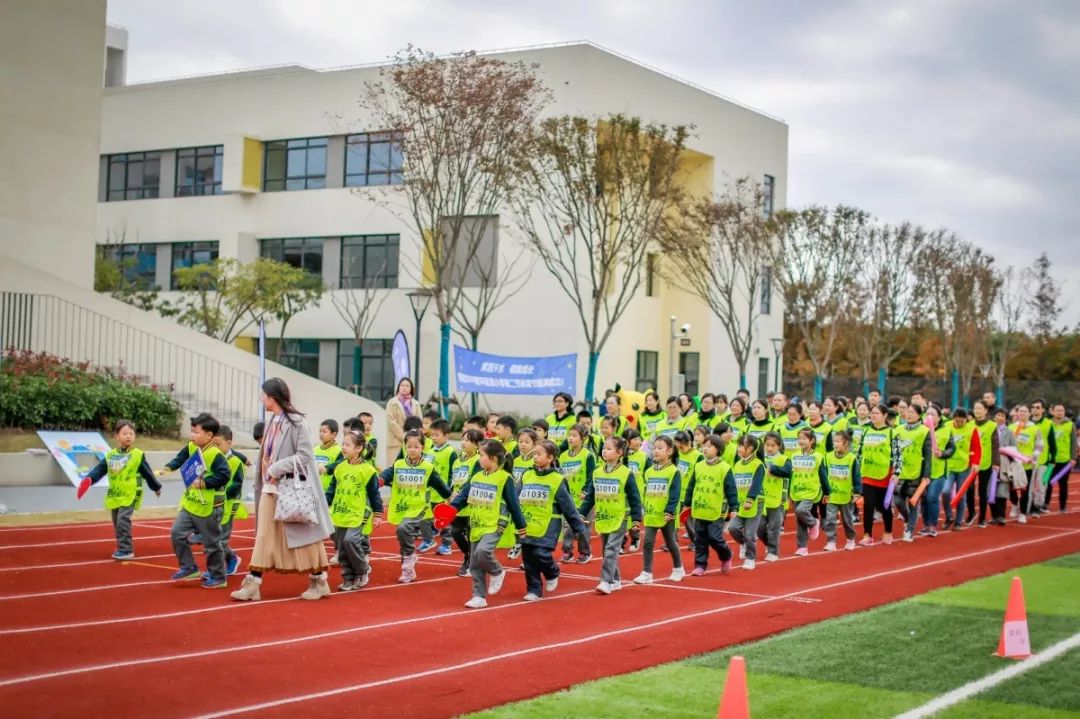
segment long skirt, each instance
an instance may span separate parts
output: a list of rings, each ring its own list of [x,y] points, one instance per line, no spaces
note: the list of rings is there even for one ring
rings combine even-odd
[[[255,544],[250,565],[251,570],[262,572],[291,573],[311,574],[326,571],[328,567],[327,555],[324,543],[320,541],[290,549],[287,544],[285,523],[274,520],[277,495],[263,492],[258,506]]]

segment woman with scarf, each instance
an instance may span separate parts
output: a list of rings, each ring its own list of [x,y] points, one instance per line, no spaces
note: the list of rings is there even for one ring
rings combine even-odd
[[[421,417],[421,407],[414,397],[414,386],[412,380],[408,378],[402,378],[399,382],[394,396],[386,404],[387,430],[386,466],[392,466],[399,456],[403,445],[405,432],[405,418],[412,416]]]

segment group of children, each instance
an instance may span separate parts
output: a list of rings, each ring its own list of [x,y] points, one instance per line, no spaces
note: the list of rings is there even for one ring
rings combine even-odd
[[[1077,458],[1077,430],[1062,405],[1037,400],[1008,411],[993,406],[992,395],[950,413],[920,396],[847,400],[841,396],[803,403],[779,393],[752,402],[743,390],[729,401],[722,395],[670,397],[665,403],[652,391],[635,426],[620,414],[618,400],[610,397],[596,428],[589,412],[571,413],[572,398],[562,392],[553,398],[553,414],[520,429],[512,416],[472,417],[465,421],[458,449],[451,442],[451,425],[434,412],[406,419],[404,446],[391,466],[378,470],[370,414],[345,421],[341,445],[335,420],[321,423],[316,453],[334,529],[333,539],[342,576],[341,591],[354,591],[369,583],[370,534],[384,519],[394,526],[401,559],[400,583],[416,581],[417,555],[434,550],[446,556],[456,546],[463,556],[458,575],[473,580],[469,608],[486,607],[487,597],[500,591],[507,572],[495,554],[500,548],[525,571],[527,602],[557,589],[561,563],[591,561],[591,524],[603,553],[597,592],[608,595],[623,588],[619,556],[642,549],[642,571],[633,581],[642,585],[654,581],[654,553],[658,533],[671,562],[670,582],[686,577],[679,542],[682,529],[694,555],[693,577],[706,573],[711,552],[717,555],[723,575],[732,569],[733,553],[726,536],[739,545],[742,570],[755,570],[761,541],[766,563],[779,560],[786,513],[793,510],[796,554],[804,557],[824,529],[824,552],[837,551],[842,527],[845,551],[874,544],[874,523],[884,523],[883,543],[892,544],[894,514],[901,523],[901,541],[937,534],[943,509],[945,529],[960,531],[971,526],[1004,525],[1009,502],[1019,523],[1047,512],[1056,485],[1060,510],[1066,509],[1069,473]],[[228,546],[228,535],[238,506],[246,458],[231,449],[231,432],[206,414],[194,419],[190,443],[165,468],[177,470],[198,447],[207,467],[204,477],[186,489],[171,537],[181,566],[174,579],[197,578],[188,535],[199,534],[208,560],[202,586],[220,586],[240,563]],[[161,490],[134,443],[134,430],[127,422],[117,432],[118,445],[90,477],[110,476],[109,506],[117,526],[117,559],[130,559],[130,508],[137,505],[139,478]]]

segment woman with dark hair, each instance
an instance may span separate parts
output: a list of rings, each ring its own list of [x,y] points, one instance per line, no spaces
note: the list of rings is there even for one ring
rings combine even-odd
[[[314,456],[310,430],[304,417],[292,404],[290,390],[281,378],[271,378],[262,385],[264,408],[273,415],[266,425],[259,452],[255,475],[256,527],[255,545],[248,574],[239,590],[231,594],[232,598],[241,601],[259,600],[263,572],[309,574],[309,588],[300,595],[302,599],[317,600],[330,594],[326,571],[328,564],[324,541],[333,531]],[[300,485],[310,490],[315,502],[317,521],[312,523],[278,521],[275,517],[280,480],[293,477],[297,472],[301,477]]]
[[[387,403],[386,407],[387,427],[387,452],[386,466],[390,466],[397,460],[403,446],[405,431],[405,419],[410,416],[421,417],[421,408],[415,397],[415,388],[411,379],[406,377],[399,381],[394,395]]]

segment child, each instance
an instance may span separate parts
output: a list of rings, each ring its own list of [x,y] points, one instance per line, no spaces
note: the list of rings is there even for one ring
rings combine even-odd
[[[599,457],[601,450],[600,436],[593,428],[593,419],[591,414],[586,410],[582,410],[577,415],[577,423],[585,428],[586,432],[584,439],[585,443],[584,445],[594,456]]]
[[[757,456],[758,444],[754,438],[744,435],[738,442],[739,459],[731,469],[737,493],[736,502],[731,502],[731,507],[737,508],[736,516],[732,518],[728,530],[733,539],[741,545],[740,555],[744,560],[742,566],[743,570],[752,570],[756,567],[757,533],[763,506],[762,488],[764,479],[764,465]]]
[[[245,519],[248,515],[242,503],[242,489],[245,476],[244,469],[244,456],[232,449],[233,433],[230,427],[222,424],[214,441],[220,452],[224,455],[229,466],[230,478],[226,488],[220,539],[226,562],[226,574],[230,576],[236,574],[240,561],[238,556],[229,544],[232,532],[234,518]],[[204,573],[204,579],[209,575]]]
[[[135,559],[131,529],[133,512],[141,506],[142,496],[142,483],[144,479],[158,497],[162,489],[142,451],[134,446],[136,436],[134,424],[127,420],[118,420],[114,426],[117,447],[108,451],[105,456],[82,480],[87,487],[108,474],[109,482],[104,502],[105,509],[110,510],[118,549],[111,555],[113,559],[119,561]]]
[[[364,532],[364,526],[370,519],[376,527],[382,522],[375,514],[384,511],[378,488],[378,476],[375,471],[364,459],[365,441],[359,432],[350,431],[345,434],[342,447],[344,461],[337,463],[332,473],[327,492],[331,518],[335,531],[335,543],[338,548],[338,558],[342,576],[342,583],[337,589],[343,593],[363,588],[369,581],[368,544]]]
[[[495,439],[501,443],[508,458],[512,456],[517,447],[517,443],[514,438],[517,432],[517,423],[513,416],[505,415],[499,417],[495,425]]]
[[[474,427],[464,431],[461,442],[462,453],[454,464],[451,477],[451,489],[456,496],[468,480],[480,470],[478,449],[484,441],[483,430]],[[451,537],[463,554],[463,559],[457,574],[460,577],[469,577],[470,551],[468,509],[466,508],[457,514],[450,526]]]
[[[765,562],[779,561],[779,541],[788,502],[789,484],[792,473],[791,461],[782,450],[782,441],[778,432],[770,431],[765,434],[763,438],[765,475],[763,481],[762,491],[764,499],[764,521],[758,524],[758,537],[766,543],[766,551]]]
[[[575,504],[579,506],[584,500],[587,488],[591,483],[596,464],[595,456],[583,447],[589,430],[583,425],[577,424],[568,431],[567,438],[568,447],[559,457],[559,468],[568,485],[568,489]],[[563,527],[562,555],[560,561],[564,563],[573,561],[574,557],[572,552],[575,538],[578,546],[577,563],[584,564],[591,560],[590,534],[587,528],[588,518],[582,517],[587,529],[583,532],[576,532],[571,528]]]
[[[526,533],[521,539],[527,591],[523,601],[536,601],[543,597],[544,591],[553,592],[557,588],[560,569],[551,556],[559,540],[564,516],[574,533],[586,533],[588,529],[582,521],[566,482],[554,465],[559,450],[550,440],[541,440],[534,451],[534,464],[523,476],[519,499],[522,513],[526,521]]]
[[[676,522],[676,531],[679,527],[679,517],[683,507],[687,505],[686,492],[690,482],[693,478],[694,467],[702,458],[701,452],[692,446],[691,434],[685,430],[681,430],[672,437],[678,453],[676,464],[681,480],[682,493],[679,506],[675,512]],[[692,549],[694,541],[693,527],[691,522],[686,528],[687,537],[690,541],[690,548]],[[661,551],[667,550],[666,546],[662,546]]]
[[[676,537],[675,518],[682,492],[679,472],[673,460],[677,459],[675,444],[669,436],[659,435],[653,439],[653,464],[645,472],[646,491],[643,503],[643,521],[645,528],[643,555],[643,572],[633,580],[635,584],[651,584],[653,580],[653,551],[657,531],[661,532],[672,559],[673,570],[669,580],[679,582],[685,575]]]
[[[496,429],[497,423],[501,416],[499,413],[488,413],[485,423],[485,439],[493,439],[496,435]]]
[[[374,417],[369,413],[365,411],[356,415],[362,426],[361,433],[365,440],[364,451],[364,461],[371,465],[373,469],[378,469],[375,459],[377,452],[378,443],[376,438],[373,433]]]
[[[414,432],[419,433],[423,440],[423,448],[421,454],[422,460],[434,466],[433,442],[428,434],[432,418],[425,418],[410,416],[405,418],[404,427],[405,433]],[[420,525],[419,532],[421,542],[417,550],[421,553],[425,553],[435,548],[434,533],[432,517],[428,516]],[[401,460],[407,455],[403,446],[396,459]],[[428,501],[434,504],[435,498],[428,492]]]
[[[525,428],[519,431],[515,449],[512,455],[511,470],[514,481],[515,491],[520,491],[522,478],[527,470],[533,467],[533,455],[538,438],[536,432],[530,428]],[[508,552],[508,559],[514,560],[521,556],[522,547],[520,543],[515,543]]]
[[[495,557],[495,550],[504,532],[512,520],[519,538],[526,534],[526,524],[510,474],[505,471],[506,452],[503,444],[496,440],[486,440],[479,450],[481,471],[468,479],[449,504],[460,511],[468,507],[470,514],[470,541],[471,545],[470,572],[472,579],[472,596],[465,604],[466,608],[477,609],[487,606],[487,596],[499,593],[507,573]],[[485,580],[490,575],[490,584]]]
[[[532,428],[536,433],[538,442],[548,439],[549,425],[547,421],[543,419],[537,419],[532,424]]]
[[[617,422],[617,418],[613,417],[610,415],[606,415],[601,418],[600,425],[601,446],[614,436],[616,435]]]
[[[433,422],[441,419],[440,413],[434,410],[429,410],[422,415],[422,426],[425,437],[430,437],[430,428]]]
[[[454,466],[457,460],[457,454],[454,448],[449,444],[450,424],[446,419],[435,419],[429,427],[429,434],[432,444],[431,453],[432,463],[437,473],[448,481],[452,476]],[[440,532],[440,542],[436,551],[440,555],[449,555],[451,551],[451,529],[447,527]],[[432,493],[429,489],[428,496],[430,503],[436,504]],[[422,544],[418,551],[425,552]],[[434,526],[432,530],[434,535]]]
[[[729,574],[731,566],[732,553],[724,538],[724,525],[729,515],[730,507],[736,506],[739,500],[734,477],[728,464],[722,460],[723,442],[717,435],[710,435],[705,441],[703,448],[704,460],[697,465],[694,476],[689,483],[687,495],[691,504],[691,522],[694,526],[694,537],[695,566],[691,576],[703,576],[706,572],[710,547],[716,552],[721,562],[721,574]]]
[[[406,433],[404,450],[405,458],[396,460],[392,466],[384,469],[380,475],[381,484],[391,486],[390,502],[387,511],[387,521],[397,526],[396,534],[399,544],[402,561],[402,574],[398,579],[398,583],[412,583],[416,578],[417,549],[415,543],[426,520],[431,520],[433,516],[427,490],[432,489],[442,498],[450,496],[450,491],[431,463],[423,459],[423,438],[421,432],[415,430]]]
[[[220,428],[219,422],[209,414],[203,413],[191,419],[190,442],[157,474],[162,475],[178,469],[194,454],[201,453],[205,470],[203,475],[186,488],[182,496],[179,510],[171,531],[172,544],[180,566],[177,572],[172,575],[173,580],[193,580],[201,578],[187,536],[194,532],[201,535],[209,577],[202,581],[202,588],[224,588],[226,584],[224,554],[220,543],[221,526],[224,510],[225,488],[231,478],[228,462],[214,444],[214,438]]]
[[[329,464],[335,463],[340,459],[342,454],[340,445],[336,442],[339,431],[339,424],[333,419],[326,419],[319,426],[319,436],[320,444],[315,446],[313,450],[324,492],[328,489],[330,478],[327,468]]]
[[[618,561],[626,529],[626,505],[630,505],[631,525],[640,527],[642,511],[636,482],[624,462],[627,446],[626,441],[620,437],[612,437],[604,443],[602,453],[603,465],[595,470],[592,482],[586,487],[586,495],[581,507],[581,514],[586,516],[596,507],[596,530],[600,533],[603,556],[601,571],[601,580],[595,589],[598,593],[608,595],[623,588]]]
[[[829,495],[830,491],[823,458],[816,450],[816,436],[814,431],[808,427],[804,427],[798,433],[799,453],[791,458],[792,468],[792,478],[790,484],[791,499],[795,504],[797,556],[804,556],[808,554],[807,541],[816,539],[820,532],[820,523],[813,515],[814,505]],[[867,508],[868,513],[872,512],[872,508]]]
[[[703,453],[704,444],[707,437],[712,434],[712,428],[708,425],[702,424],[693,429],[693,445],[696,450]]]
[[[644,480],[644,472],[650,462],[642,448],[643,444],[642,435],[637,429],[630,427],[624,431],[623,436],[628,444],[627,465],[633,475],[637,485],[639,497],[643,497],[645,489]],[[637,551],[640,545],[640,538],[641,532],[640,527],[635,529],[631,521],[628,535],[629,541],[629,548],[631,552]],[[629,505],[627,509],[628,519],[630,515]]]
[[[863,514],[863,536],[859,543],[862,546],[870,546],[874,543],[873,536],[873,527],[876,509],[881,515],[884,527],[884,544],[891,544],[893,512],[884,506],[884,500],[889,482],[893,475],[899,456],[894,429],[887,424],[888,407],[880,404],[871,408],[870,415],[871,425],[863,434],[859,457],[864,499]]]
[[[917,405],[911,404],[904,411],[904,423],[896,429],[897,442],[900,455],[900,466],[897,483],[894,488],[892,504],[904,522],[903,542],[912,543],[917,522],[918,510],[911,507],[910,499],[924,481],[928,487],[930,480],[931,456],[932,443],[929,430],[923,423]]]
[[[826,512],[825,530],[827,538],[826,552],[836,551],[837,527],[837,515],[839,514],[843,524],[846,541],[844,550],[851,551],[856,548],[854,517],[854,503],[861,495],[862,489],[858,463],[851,451],[852,437],[849,429],[833,432],[834,450],[826,455],[827,474],[830,492]],[[911,508],[912,515],[917,515],[917,508]]]
[[[464,421],[462,431],[463,433],[471,429],[479,430],[483,435],[485,427],[485,420],[482,416],[474,415],[469,417]]]

